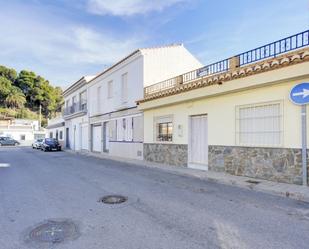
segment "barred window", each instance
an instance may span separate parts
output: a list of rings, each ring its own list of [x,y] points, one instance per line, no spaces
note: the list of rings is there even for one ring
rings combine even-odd
[[[259,146],[282,146],[282,106],[280,102],[272,102],[274,103],[269,103],[237,107],[236,114],[236,141],[238,145]]]
[[[167,116],[162,116],[154,117],[154,140],[160,142],[172,142],[173,140],[173,115],[165,115]]]
[[[159,123],[158,126],[158,132],[157,141],[172,141],[173,137],[173,124],[172,122],[168,122],[166,123]]]

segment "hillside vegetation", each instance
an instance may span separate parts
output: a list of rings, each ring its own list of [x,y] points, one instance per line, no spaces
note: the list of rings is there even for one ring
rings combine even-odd
[[[61,87],[54,87],[50,85],[49,81],[31,71],[23,70],[18,73],[13,69],[0,65],[0,119],[4,117],[9,117],[33,119],[38,119],[39,110],[40,104],[43,121],[43,126],[46,122],[46,118],[52,118],[56,113],[61,111],[61,106],[63,102]]]

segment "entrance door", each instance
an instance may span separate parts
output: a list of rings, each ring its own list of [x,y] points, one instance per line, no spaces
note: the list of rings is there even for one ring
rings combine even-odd
[[[191,116],[190,119],[190,135],[189,144],[188,167],[193,168],[204,170],[208,170],[208,137],[207,116],[205,115],[202,115],[198,116]]]
[[[104,123],[103,134],[104,139],[103,148],[104,152],[109,152],[109,127],[108,122],[106,122]]]
[[[101,152],[101,144],[102,140],[101,135],[101,128],[102,126],[100,125],[96,125],[98,126],[93,126],[92,129],[92,150],[95,152]]]
[[[77,129],[76,125],[74,125],[73,130],[73,150],[76,151],[77,149],[77,145],[76,147],[77,141],[76,136],[77,138],[77,133],[76,129]]]
[[[88,150],[88,125],[83,124],[83,126],[81,123],[81,133],[80,137],[81,143],[81,149],[84,150]]]
[[[66,128],[66,148],[68,148],[69,150],[70,146],[69,132],[69,128]]]

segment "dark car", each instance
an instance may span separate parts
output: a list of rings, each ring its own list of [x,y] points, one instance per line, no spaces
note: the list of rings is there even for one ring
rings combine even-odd
[[[34,141],[32,145],[32,148],[35,149],[40,149],[44,139],[38,139]]]
[[[18,141],[13,139],[9,137],[0,137],[0,146],[10,145],[12,146],[16,146],[20,144]]]
[[[45,138],[42,143],[41,146],[41,150],[46,151],[44,152],[49,151],[55,150],[60,151],[61,151],[61,146],[58,141],[57,139],[51,138]]]

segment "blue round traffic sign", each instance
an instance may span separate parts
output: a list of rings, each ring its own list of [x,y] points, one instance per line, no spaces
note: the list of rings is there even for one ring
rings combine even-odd
[[[290,98],[292,102],[298,105],[304,105],[309,103],[309,83],[302,83],[297,85],[292,88],[290,94]]]

